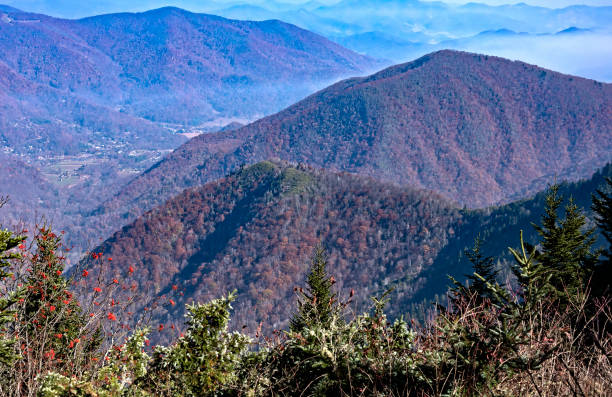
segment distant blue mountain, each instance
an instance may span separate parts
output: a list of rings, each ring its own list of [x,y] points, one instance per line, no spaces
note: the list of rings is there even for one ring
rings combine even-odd
[[[22,11],[18,9],[10,6],[0,4],[0,11],[7,12],[20,12]]]
[[[591,29],[578,28],[573,26],[566,29],[557,32],[557,34],[567,34],[582,33],[591,32]]]
[[[233,19],[261,21],[274,19],[284,21],[322,35],[359,53],[396,62],[407,61],[431,51],[445,47],[509,57],[543,65],[564,72],[607,81],[612,79],[612,55],[608,49],[612,40],[612,7],[573,6],[555,9],[528,5],[524,3],[496,6],[477,3],[458,5],[432,1],[406,0],[342,0],[334,4],[315,0],[301,4],[287,1],[249,0],[222,1],[218,0],[180,0],[182,6],[193,11],[210,13]],[[99,13],[103,9],[119,10],[126,7],[117,0],[104,0],[97,2],[85,2],[72,0],[13,0],[20,8],[73,17],[86,15],[85,8]],[[129,7],[134,10],[142,10],[162,4],[168,0],[132,0]]]
[[[344,37],[338,37],[332,38],[338,43],[359,53],[368,54],[377,58],[384,59],[393,60],[398,58],[398,54],[409,52],[422,51],[424,47],[430,47],[416,41],[412,41],[393,35],[381,32],[366,32]]]
[[[219,16],[192,13],[175,7],[165,7],[142,13],[109,14],[76,20],[57,19],[40,14],[21,13],[0,18],[0,144],[8,144],[15,150],[36,150],[72,153],[87,145],[94,147],[100,139],[96,132],[105,131],[112,142],[126,140],[130,146],[136,139],[146,145],[156,145],[156,137],[171,136],[170,147],[182,140],[167,128],[166,123],[192,127],[217,121],[227,123],[235,119],[246,121],[277,111],[339,79],[367,73],[382,66],[378,61],[351,51],[319,35],[280,21],[251,22],[231,20]]]
[[[513,36],[518,34],[517,32],[507,29],[498,29],[496,30],[492,30],[484,31],[478,34],[478,36]]]

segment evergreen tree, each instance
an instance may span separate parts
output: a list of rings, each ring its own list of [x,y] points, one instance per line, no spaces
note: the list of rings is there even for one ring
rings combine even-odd
[[[41,227],[35,239],[37,249],[32,258],[32,265],[30,274],[27,280],[28,290],[25,298],[24,315],[27,324],[31,324],[29,331],[34,339],[42,341],[36,330],[42,330],[41,334],[49,334],[55,336],[49,340],[44,341],[48,349],[53,349],[56,357],[64,358],[72,351],[68,348],[70,341],[76,340],[80,336],[87,321],[82,314],[78,303],[69,289],[69,282],[63,275],[66,260],[58,253],[61,249],[61,238],[54,233],[47,227]]]
[[[563,219],[559,219],[558,213],[564,198],[558,194],[559,186],[553,184],[546,197],[546,204],[545,213],[542,218],[542,226],[533,224],[541,239],[541,247],[536,256],[542,279],[548,281],[542,287],[545,291],[555,295],[562,300],[568,295],[573,296],[583,289],[589,276],[588,271],[596,261],[597,257],[592,251],[592,246],[595,241],[594,228],[585,228],[587,219],[571,198],[565,207]]]
[[[603,189],[597,189],[595,194],[592,197],[592,209],[595,214],[595,221],[601,232],[608,244],[607,250],[604,248],[602,258],[598,264],[594,269],[592,280],[592,291],[595,296],[600,296],[611,293],[610,282],[612,278],[612,179],[606,177],[607,188]]]
[[[470,283],[470,289],[476,293],[480,298],[491,298],[491,292],[487,285],[488,284],[495,284],[498,271],[495,265],[494,258],[489,256],[484,256],[481,250],[482,242],[479,235],[475,238],[474,247],[470,250],[464,250],[465,254],[472,264],[474,273],[466,276]]]
[[[523,232],[521,229],[520,234],[520,249],[516,250],[509,247],[509,251],[513,255],[515,262],[512,266],[511,269],[516,278],[522,290],[523,306],[527,311],[540,301],[546,296],[547,292],[542,286],[547,284],[548,277],[541,271],[541,265],[534,259],[537,255],[537,248],[525,242],[523,236]]]
[[[307,279],[307,286],[305,291],[299,289],[298,306],[298,311],[290,321],[290,329],[294,332],[300,332],[309,326],[317,323],[323,325],[328,324],[332,317],[336,299],[336,295],[332,292],[333,278],[327,274],[327,261],[324,249],[318,246],[312,258],[310,270]]]
[[[498,272],[495,268],[494,257],[485,257],[481,251],[482,241],[479,235],[474,239],[474,246],[471,250],[465,249],[464,253],[472,264],[473,273],[465,276],[469,282],[467,286],[457,280],[449,274],[449,278],[454,286],[449,289],[448,299],[451,304],[451,312],[440,306],[437,308],[443,312],[449,314],[455,309],[466,302],[475,301],[471,303],[481,303],[484,298],[490,299],[495,298],[490,287],[497,283],[496,277]]]
[[[7,337],[7,326],[13,322],[15,311],[11,308],[18,300],[22,291],[6,291],[5,294],[0,295],[0,364],[10,365],[14,361],[16,357],[13,350],[13,346],[15,341],[13,338]],[[19,253],[13,251],[24,242],[26,237],[17,235],[5,229],[0,229],[0,279],[3,280],[8,277],[12,277],[12,274],[5,269],[11,266],[11,261],[20,257]],[[0,196],[0,208],[7,202],[6,198]]]

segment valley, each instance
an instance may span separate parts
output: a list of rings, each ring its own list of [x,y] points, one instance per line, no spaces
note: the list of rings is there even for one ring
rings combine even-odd
[[[60,19],[10,8],[3,9],[0,33],[0,148],[17,163],[22,162],[35,169],[48,183],[38,187],[57,199],[34,198],[45,202],[45,210],[58,228],[72,231],[75,259],[88,247],[79,230],[86,230],[87,241],[100,239],[107,231],[93,231],[88,225],[90,213],[132,179],[156,164],[174,149],[191,138],[223,129],[228,130],[275,111],[338,79],[372,70],[379,64],[376,60],[351,52],[320,36],[281,22],[263,23],[236,21],[167,7],[143,13],[107,15],[77,20]],[[35,220],[31,210],[14,207],[8,218]],[[19,198],[19,189],[10,183],[1,194]],[[226,49],[226,44],[232,40],[243,44]],[[9,170],[2,166],[0,174]]]
[[[460,1],[384,0],[201,1],[107,0],[100,2],[10,0],[0,7],[0,395],[9,397],[282,396],[604,396],[612,389],[612,79],[612,2],[605,0],[540,7],[540,0],[508,5],[501,0]]]

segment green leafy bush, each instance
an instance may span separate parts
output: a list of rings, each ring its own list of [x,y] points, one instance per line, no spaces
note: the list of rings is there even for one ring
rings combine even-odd
[[[235,369],[240,361],[241,356],[246,350],[250,341],[248,337],[236,332],[227,332],[228,324],[230,317],[231,301],[235,299],[235,293],[230,293],[226,298],[213,300],[205,304],[188,305],[187,330],[173,345],[167,347],[159,346],[155,349],[152,360],[149,364],[147,375],[137,382],[138,385],[157,394],[195,396],[213,392],[222,386],[235,380],[236,376]]]

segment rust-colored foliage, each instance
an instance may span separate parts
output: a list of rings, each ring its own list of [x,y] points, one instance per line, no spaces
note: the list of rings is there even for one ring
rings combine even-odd
[[[431,264],[437,253],[449,238],[452,226],[461,218],[460,213],[436,194],[377,182],[371,179],[345,174],[335,174],[300,166],[295,167],[280,163],[263,162],[198,189],[190,189],[139,219],[113,236],[98,249],[114,259],[101,265],[127,277],[131,266],[140,290],[155,293],[158,298],[173,291],[176,297],[166,301],[168,312],[159,316],[164,321],[181,320],[183,313],[183,304],[192,300],[205,301],[234,288],[238,290],[233,325],[238,328],[245,324],[253,332],[261,321],[265,327],[282,327],[292,312],[293,287],[303,282],[313,249],[320,241],[329,251],[329,273],[340,275],[337,287],[341,290],[354,289],[359,300],[355,305],[362,307],[369,295],[385,289],[393,282],[401,279],[402,299],[408,299],[420,282],[407,282]]]

